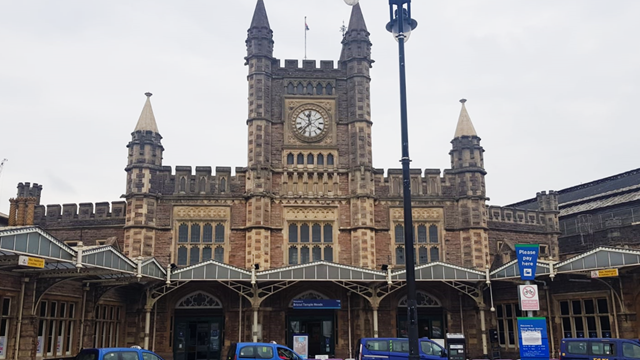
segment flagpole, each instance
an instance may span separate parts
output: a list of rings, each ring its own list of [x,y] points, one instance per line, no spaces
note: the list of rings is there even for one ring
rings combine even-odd
[[[306,15],[304,19],[305,39],[305,47],[304,52],[305,50],[304,57],[305,61],[307,58],[307,24],[306,17],[307,19]]]

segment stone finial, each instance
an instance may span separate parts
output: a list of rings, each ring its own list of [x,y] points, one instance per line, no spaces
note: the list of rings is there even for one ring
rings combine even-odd
[[[153,94],[149,92],[147,92],[146,91],[145,96],[149,97],[148,98],[152,96]]]

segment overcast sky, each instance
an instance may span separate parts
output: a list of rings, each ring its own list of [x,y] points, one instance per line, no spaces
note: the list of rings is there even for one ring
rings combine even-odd
[[[144,103],[146,91],[153,92],[152,103],[165,150],[163,164],[173,166],[246,166],[247,69],[244,65],[246,32],[255,6],[255,0],[126,1],[46,0],[15,1],[0,0],[0,159],[9,158],[0,177],[0,212],[7,213],[18,182],[36,182],[43,185],[42,204],[118,201],[125,188],[126,148]],[[468,99],[467,109],[484,146],[487,190],[491,205],[504,205],[533,197],[538,190],[557,190],[637,168],[639,121],[635,108],[640,88],[640,0],[493,1],[413,0],[413,15],[419,24],[407,45],[407,62],[410,147],[413,168],[449,168],[449,153],[462,98]],[[360,0],[373,45],[372,104],[374,166],[378,168],[401,168],[397,44],[384,28],[389,19],[387,0]],[[351,8],[341,0],[264,0],[275,39],[275,57],[283,60],[304,58],[304,19],[307,15],[307,58],[319,60],[338,60],[341,46],[340,26],[348,21]]]

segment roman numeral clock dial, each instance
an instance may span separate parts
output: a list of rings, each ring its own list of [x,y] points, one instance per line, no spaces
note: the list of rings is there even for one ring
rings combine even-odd
[[[301,140],[308,141],[313,141],[318,140],[324,136],[326,132],[326,117],[319,111],[315,109],[302,107],[302,108],[295,112],[293,118],[293,125],[295,133]]]

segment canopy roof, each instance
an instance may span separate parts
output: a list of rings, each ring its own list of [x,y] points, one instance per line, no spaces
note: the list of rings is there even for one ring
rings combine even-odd
[[[166,279],[166,270],[153,258],[133,260],[128,258],[112,246],[85,247],[72,247],[57,239],[37,226],[25,226],[23,227],[10,227],[0,228],[0,259],[10,270],[20,273],[26,273],[35,274],[42,277],[83,277],[89,279],[116,279],[162,280]],[[19,266],[18,260],[19,256],[25,256],[43,259],[45,263],[43,268]]]

